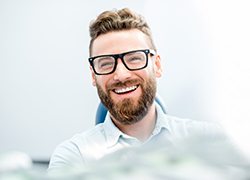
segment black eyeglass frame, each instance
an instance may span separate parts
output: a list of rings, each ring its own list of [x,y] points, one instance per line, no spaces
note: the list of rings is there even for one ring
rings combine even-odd
[[[146,68],[148,64],[148,56],[149,54],[153,56],[155,55],[155,51],[150,49],[144,49],[142,50],[135,50],[126,52],[119,54],[113,54],[101,55],[88,58],[90,64],[93,70],[96,75],[104,75],[113,74],[111,73],[115,72],[118,62],[118,58],[120,58],[125,67],[129,70],[132,71],[140,70]],[[146,56],[146,62],[144,66],[139,68],[133,69],[129,68],[125,62],[123,58],[126,54],[133,53],[135,52],[144,52]],[[115,62],[113,70],[107,73],[98,73],[95,69],[94,65],[94,61],[96,58],[105,57],[110,57],[110,56],[114,58]]]

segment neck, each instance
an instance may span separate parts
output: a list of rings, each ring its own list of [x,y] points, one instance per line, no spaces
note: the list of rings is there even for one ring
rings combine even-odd
[[[155,104],[151,104],[153,105],[150,107],[148,112],[144,118],[138,122],[134,124],[130,125],[126,125],[122,124],[118,121],[112,118],[113,121],[116,126],[124,133],[130,136],[134,137],[143,142],[149,138],[153,131],[155,126],[156,119],[156,115]]]

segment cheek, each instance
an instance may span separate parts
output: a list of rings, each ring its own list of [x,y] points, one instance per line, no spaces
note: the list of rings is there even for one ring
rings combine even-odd
[[[106,78],[100,77],[101,78],[96,78],[95,81],[96,85],[97,83],[99,87],[100,87],[105,91],[106,91],[107,85],[108,80]]]
[[[150,77],[154,77],[156,73],[156,69],[152,66],[149,66],[147,70],[146,72],[145,70],[145,74],[144,72],[143,77],[148,77],[146,78]]]
[[[150,71],[149,74],[150,76],[158,78],[161,77],[161,69],[160,69],[156,66],[155,65],[151,67],[149,71]]]
[[[150,76],[154,76],[153,68],[151,67],[147,67],[147,68],[137,71],[133,71],[136,73],[134,74],[135,76],[133,77],[141,79],[144,83]]]

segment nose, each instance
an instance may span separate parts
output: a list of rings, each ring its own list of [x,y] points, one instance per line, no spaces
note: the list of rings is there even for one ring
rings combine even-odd
[[[114,73],[114,80],[117,81],[124,81],[130,78],[131,76],[131,71],[127,69],[120,58],[117,60],[117,64],[116,69]]]

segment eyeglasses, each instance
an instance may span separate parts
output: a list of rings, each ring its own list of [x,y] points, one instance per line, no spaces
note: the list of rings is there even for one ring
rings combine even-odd
[[[99,55],[101,56],[90,57],[88,60],[94,71],[96,75],[105,75],[113,73],[116,70],[118,57],[119,58],[120,58],[122,62],[127,69],[131,71],[139,70],[144,68],[147,67],[148,61],[148,55],[155,55],[155,50],[146,49],[144,50],[136,50],[123,53],[119,54]]]

